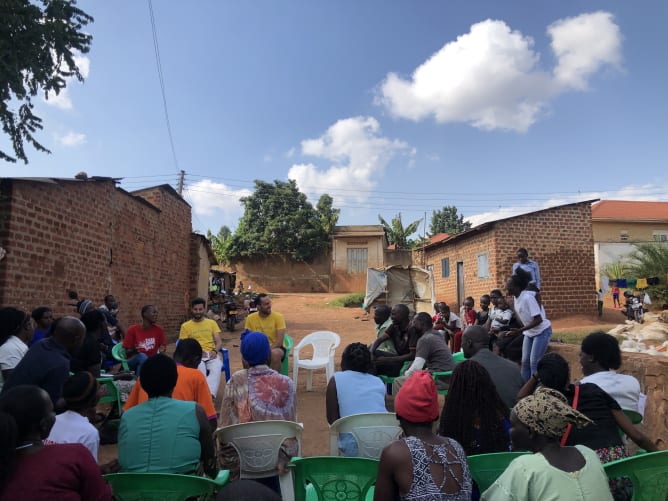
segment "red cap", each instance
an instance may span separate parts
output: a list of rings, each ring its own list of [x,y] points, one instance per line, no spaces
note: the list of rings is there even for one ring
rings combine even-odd
[[[395,411],[398,416],[412,423],[423,423],[432,422],[439,417],[438,394],[436,386],[430,373],[426,371],[420,370],[413,373],[405,382],[401,387],[395,398]]]

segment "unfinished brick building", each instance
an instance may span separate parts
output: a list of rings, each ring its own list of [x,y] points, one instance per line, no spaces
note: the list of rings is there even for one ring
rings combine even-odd
[[[0,178],[0,245],[7,253],[0,263],[0,306],[17,306],[28,311],[40,305],[50,306],[56,315],[74,314],[66,291],[76,289],[80,296],[92,299],[100,305],[105,294],[114,294],[120,302],[119,317],[125,326],[140,320],[141,305],[151,303],[158,306],[161,323],[171,338],[178,332],[179,325],[187,315],[192,268],[199,265],[191,254],[191,207],[167,184],[130,193],[118,188],[112,178],[68,179],[38,179]]]
[[[482,224],[468,231],[428,245],[416,251],[414,257],[414,264],[433,268],[437,300],[459,307],[466,296],[473,296],[477,304],[480,296],[495,288],[504,288],[506,279],[510,276],[517,249],[523,247],[528,250],[530,258],[538,262],[540,269],[542,298],[548,317],[554,318],[567,315],[592,314],[596,312],[594,249],[591,214],[592,200],[555,207]]]

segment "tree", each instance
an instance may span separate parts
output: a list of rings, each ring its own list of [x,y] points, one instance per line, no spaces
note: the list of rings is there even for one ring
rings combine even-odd
[[[331,196],[327,194],[323,194],[317,202],[316,208],[319,215],[322,228],[326,235],[330,236],[333,232],[340,214],[340,209],[333,209],[333,200]]]
[[[440,233],[446,233],[450,235],[454,235],[470,229],[472,225],[470,222],[464,222],[464,215],[458,215],[458,209],[454,206],[444,206],[441,210],[433,211],[432,214],[430,224],[430,234],[433,235]]]
[[[390,226],[379,214],[378,217],[380,222],[384,227],[387,238],[390,245],[394,244],[396,249],[404,249],[410,247],[408,240],[409,236],[416,232],[422,220],[420,219],[416,220],[404,228],[401,217],[401,213],[398,213],[392,220]]]
[[[272,254],[286,254],[298,261],[309,261],[319,254],[327,245],[328,237],[321,224],[320,215],[308,201],[306,195],[300,192],[294,180],[284,182],[276,180],[274,184],[255,180],[255,193],[241,199],[244,209],[244,213],[233,236],[227,240],[224,246],[225,258],[229,261],[242,257],[257,257]]]
[[[207,238],[211,243],[212,249],[215,256],[218,261],[221,262],[225,261],[224,248],[225,242],[229,239],[231,235],[231,231],[229,227],[223,225],[220,229],[216,236],[210,231],[212,230],[207,230]]]
[[[648,287],[647,291],[653,301],[661,305],[665,304],[668,300],[668,286],[664,280],[668,269],[668,245],[657,242],[635,244],[635,250],[630,254],[629,265],[629,273],[636,278],[649,277],[659,277],[660,281],[659,284]]]
[[[20,159],[28,163],[23,144],[27,142],[39,151],[50,153],[33,135],[43,128],[42,119],[33,113],[32,99],[42,90],[47,98],[52,93],[59,94],[66,86],[68,77],[83,81],[83,77],[75,61],[77,53],[88,54],[93,36],[84,32],[83,28],[94,19],[76,6],[76,0],[2,0],[0,29],[0,120],[4,133],[8,135],[13,147],[13,155],[0,149],[0,158],[12,162]],[[9,107],[19,106],[17,110]]]

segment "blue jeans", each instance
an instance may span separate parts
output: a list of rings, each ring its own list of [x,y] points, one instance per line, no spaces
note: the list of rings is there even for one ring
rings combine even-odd
[[[143,364],[149,357],[145,354],[140,352],[127,360],[128,365],[130,370],[134,371],[137,377],[140,377],[141,368]]]
[[[537,366],[538,362],[546,352],[548,344],[552,334],[551,325],[535,337],[529,337],[525,335],[522,347],[522,351],[521,374],[524,381],[528,381],[533,373],[534,374],[537,370]]]

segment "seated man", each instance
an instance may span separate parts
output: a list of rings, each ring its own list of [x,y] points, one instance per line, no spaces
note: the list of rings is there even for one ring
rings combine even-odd
[[[242,334],[240,351],[242,356],[243,369],[236,372],[232,375],[225,388],[224,396],[220,411],[220,426],[226,426],[255,421],[278,420],[296,421],[296,392],[292,380],[269,367],[271,356],[271,348],[267,336],[260,332],[247,332]],[[221,467],[230,470],[231,479],[239,478],[239,459],[235,449],[229,444],[219,444],[218,457]],[[297,454],[298,450],[297,440],[287,439],[282,445],[278,460],[278,470],[284,470],[291,457]],[[280,492],[278,477],[270,477],[266,479],[255,479]]]
[[[415,359],[409,368],[405,371],[404,375],[395,379],[393,383],[393,395],[396,395],[400,388],[406,380],[414,372],[418,370],[426,370],[430,372],[442,372],[451,371],[454,367],[454,361],[450,350],[441,334],[436,332],[432,331],[432,320],[428,313],[422,312],[416,315],[413,320],[413,325],[418,339],[417,340]],[[448,386],[448,382],[439,379],[436,383],[439,389],[446,389]]]
[[[374,327],[377,339],[392,325],[391,312],[391,308],[387,305],[379,305],[374,308]],[[380,344],[376,349],[391,355],[396,355],[396,351],[393,343],[390,339]]]
[[[175,362],[164,354],[158,354],[148,359],[143,365],[141,383],[149,398],[146,402],[130,409],[122,415],[118,436],[118,457],[123,472],[144,472],[189,474],[197,472],[201,466],[207,475],[214,477],[217,473],[213,440],[210,427],[204,410],[198,403],[175,400],[171,396],[177,381],[178,374]]]
[[[415,356],[415,352],[417,341],[416,333],[410,324],[408,307],[404,304],[398,304],[393,307],[391,311],[391,316],[392,324],[375,340],[370,349],[374,366],[374,373],[377,375],[384,375],[392,377],[399,376],[401,369],[406,361],[412,361]],[[394,347],[394,353],[389,353],[378,348],[387,341],[390,341]]]
[[[153,305],[144,305],[141,310],[142,323],[135,324],[129,327],[123,341],[123,347],[126,351],[128,365],[139,377],[142,365],[148,358],[160,352],[164,353],[167,346],[167,342],[164,330],[161,326],[157,324],[158,314],[158,309]]]
[[[173,358],[177,366],[178,378],[171,397],[177,400],[196,402],[202,406],[209,420],[213,432],[216,428],[217,422],[217,416],[208,387],[206,379],[198,367],[201,361],[203,352],[199,343],[194,339],[185,339],[178,342]],[[147,392],[142,388],[141,380],[137,380],[123,408],[124,412],[133,407],[146,402],[149,398]]]

